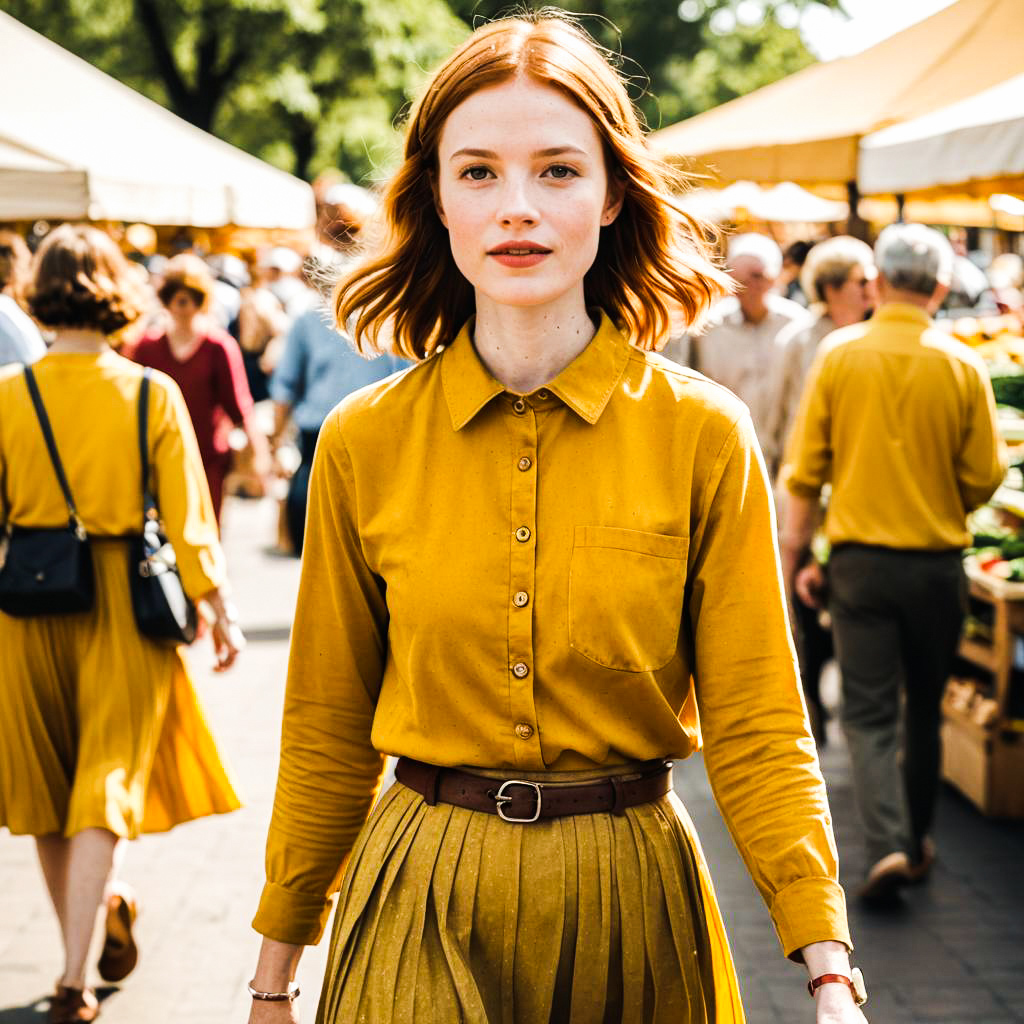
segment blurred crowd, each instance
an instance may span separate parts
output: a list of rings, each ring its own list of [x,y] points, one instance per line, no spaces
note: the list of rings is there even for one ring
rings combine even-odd
[[[320,204],[315,244],[305,247],[277,244],[236,252],[203,252],[183,237],[174,256],[159,254],[157,231],[145,224],[132,224],[116,238],[147,298],[146,313],[112,340],[124,356],[168,374],[181,387],[193,424],[218,521],[226,492],[252,497],[274,494],[281,503],[281,521],[275,546],[281,553],[300,554],[309,471],[319,429],[330,409],[349,393],[399,369],[399,361],[388,355],[366,360],[337,332],[330,304],[330,285],[343,272],[361,231],[377,207],[373,192],[355,185],[340,182],[325,189]],[[33,363],[46,352],[47,338],[26,310],[26,290],[32,273],[32,249],[18,233],[0,230],[0,363]],[[46,235],[30,236],[35,249]]]

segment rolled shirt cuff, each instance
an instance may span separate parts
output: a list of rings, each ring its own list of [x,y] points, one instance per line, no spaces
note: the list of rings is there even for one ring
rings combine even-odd
[[[845,895],[840,883],[828,877],[808,877],[794,882],[776,894],[771,907],[771,916],[785,954],[789,959],[802,960],[799,952],[804,946],[821,941],[840,941],[852,950],[853,946],[848,924]]]
[[[253,929],[268,938],[295,945],[316,945],[322,936],[333,905],[332,899],[321,896],[288,889],[277,884],[268,882],[263,889],[258,910],[252,922]]]

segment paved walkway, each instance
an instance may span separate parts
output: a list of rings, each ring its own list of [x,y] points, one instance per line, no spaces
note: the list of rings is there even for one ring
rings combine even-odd
[[[142,957],[139,968],[123,986],[101,989],[106,1024],[244,1024],[249,1008],[246,986],[260,942],[248,925],[263,881],[263,844],[273,793],[288,632],[297,581],[297,562],[265,555],[262,548],[275,536],[275,511],[270,504],[232,502],[226,513],[227,546],[238,599],[251,645],[231,674],[214,678],[204,644],[191,653],[201,694],[224,750],[236,772],[247,807],[233,815],[196,822],[164,836],[146,837],[130,847],[122,875],[138,887],[143,906],[138,928]],[[871,1024],[947,1023],[1006,1024],[1024,1020],[1024,825],[989,822],[954,794],[945,793],[937,836],[941,858],[932,883],[912,893],[902,914],[878,916],[852,908],[854,936],[871,991]],[[750,1024],[778,1024],[814,1020],[803,986],[805,972],[782,959],[766,912],[752,887],[718,817],[698,759],[677,768],[676,786],[695,820],[712,867],[740,973]],[[45,1020],[45,999],[60,969],[58,937],[35,861],[31,839],[0,836],[0,1024],[38,1024]],[[855,885],[862,866],[843,750],[836,739],[824,755],[845,880]],[[303,1020],[311,1023],[327,946],[307,950],[300,968]]]

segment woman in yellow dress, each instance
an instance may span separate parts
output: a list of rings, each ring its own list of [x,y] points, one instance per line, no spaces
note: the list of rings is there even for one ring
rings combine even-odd
[[[739,1024],[744,1018],[739,989],[704,859],[687,814],[671,791],[670,761],[704,748],[708,772],[728,824],[772,915],[784,953],[810,971],[817,1024],[862,1024],[849,963],[849,936],[825,791],[807,724],[780,586],[771,496],[748,411],[726,390],[656,355],[677,306],[692,324],[726,284],[710,259],[702,230],[676,206],[667,170],[651,155],[621,79],[573,23],[547,12],[497,21],[476,31],[434,75],[408,121],[404,162],[383,198],[390,235],[337,289],[337,316],[368,346],[384,339],[418,366],[351,395],[326,419],[314,462],[300,592],[292,639],[278,786],[267,846],[267,880],[254,925],[265,936],[251,988],[251,1024],[296,1022],[294,973],[303,945],[318,941],[336,891],[339,895],[318,1024],[550,1024]],[[368,817],[385,754],[398,755],[397,780]]]
[[[113,241],[93,227],[66,225],[51,233],[37,254],[30,303],[35,318],[55,331],[54,343],[33,370],[75,504],[91,541],[97,592],[92,610],[82,613],[19,619],[0,612],[0,824],[15,834],[32,835],[63,937],[66,962],[48,1013],[52,1024],[94,1020],[98,1003],[86,980],[90,942],[100,908],[107,908],[107,935],[98,970],[106,980],[120,980],[133,968],[138,953],[131,935],[135,901],[113,881],[118,843],[208,814],[231,811],[240,805],[196,699],[181,650],[157,644],[142,636],[135,627],[129,591],[129,534],[139,534],[144,517],[137,438],[137,403],[143,368],[119,356],[106,340],[141,312],[130,272]],[[204,599],[215,612],[211,630],[218,670],[228,669],[244,642],[225,594],[226,572],[210,498],[189,417],[177,385],[160,373],[152,374],[147,431],[154,492],[168,538],[174,545],[184,588],[192,599]],[[0,369],[0,526],[49,527],[67,524],[67,510],[20,365]]]

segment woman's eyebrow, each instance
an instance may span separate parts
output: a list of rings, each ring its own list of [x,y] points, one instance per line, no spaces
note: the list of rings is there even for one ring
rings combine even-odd
[[[532,154],[533,158],[541,158],[552,157],[571,153],[586,156],[586,152],[578,147],[571,145],[565,145],[538,150]],[[451,155],[450,160],[466,156],[494,160],[499,159],[499,153],[489,150],[470,148],[463,148],[456,151]]]

